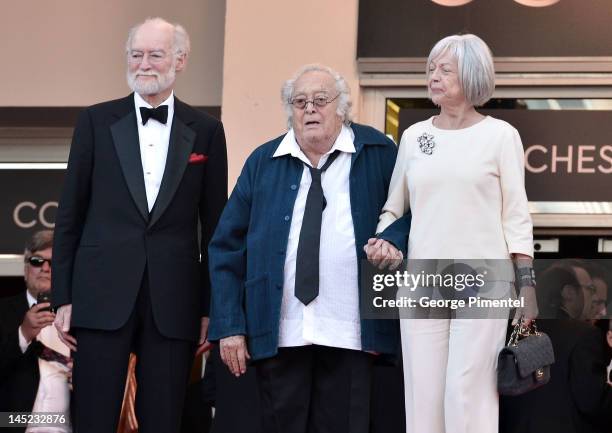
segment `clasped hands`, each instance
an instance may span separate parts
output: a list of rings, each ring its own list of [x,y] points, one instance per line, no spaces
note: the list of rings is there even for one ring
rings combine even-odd
[[[370,238],[367,244],[363,247],[369,261],[373,265],[381,270],[385,269],[394,270],[400,266],[403,260],[403,256],[402,252],[389,242],[383,239],[375,238]]]

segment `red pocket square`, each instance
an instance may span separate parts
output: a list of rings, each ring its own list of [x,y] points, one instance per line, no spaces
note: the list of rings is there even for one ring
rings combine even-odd
[[[189,157],[189,164],[201,164],[205,162],[208,158],[208,156],[201,154],[191,153]]]

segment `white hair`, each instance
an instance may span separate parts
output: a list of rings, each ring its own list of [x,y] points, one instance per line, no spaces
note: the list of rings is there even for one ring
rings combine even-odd
[[[298,79],[306,73],[316,71],[328,73],[334,79],[336,89],[339,93],[338,100],[338,104],[336,112],[342,119],[344,124],[348,126],[351,122],[352,118],[351,112],[352,102],[350,96],[350,89],[345,79],[337,72],[331,68],[320,64],[308,64],[299,69],[291,79],[285,81],[281,90],[281,95],[283,106],[287,115],[287,120],[288,128],[292,128],[293,112],[291,102],[293,95],[295,83]]]
[[[480,106],[486,103],[491,97],[495,88],[495,73],[492,55],[488,46],[480,37],[471,34],[448,36],[436,43],[429,55],[426,65],[426,74],[429,79],[431,63],[444,54],[449,53],[457,60],[459,81],[466,99],[472,106]]]
[[[133,37],[142,25],[152,22],[156,22],[162,24],[167,24],[173,27],[174,30],[173,35],[173,42],[172,47],[175,57],[183,56],[188,57],[190,50],[190,39],[188,34],[184,27],[177,23],[170,23],[164,19],[159,17],[154,17],[152,18],[148,18],[144,21],[132,27],[129,31],[125,47],[127,53],[129,54],[132,44]]]

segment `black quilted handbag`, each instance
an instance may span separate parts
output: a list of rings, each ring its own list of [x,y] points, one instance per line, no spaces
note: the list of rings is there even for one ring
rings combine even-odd
[[[500,353],[498,359],[498,394],[514,396],[520,395],[544,385],[550,380],[550,365],[554,363],[554,355],[551,341],[547,335],[537,330],[534,320],[530,326],[525,326],[522,316],[520,321],[516,324],[506,347]]]

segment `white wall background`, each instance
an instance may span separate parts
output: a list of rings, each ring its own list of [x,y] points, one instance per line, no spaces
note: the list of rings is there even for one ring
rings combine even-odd
[[[259,145],[285,132],[286,121],[281,105],[280,92],[281,84],[305,63],[321,63],[331,66],[343,75],[349,83],[353,96],[355,115],[359,104],[359,86],[356,59],[358,0],[228,0],[226,15],[223,84],[222,116],[228,140],[229,164],[229,185],[233,186],[247,156]]]
[[[176,0],[172,2],[165,0],[31,0],[12,2],[4,0],[0,17],[0,56],[3,60],[0,70],[0,106],[85,106],[126,95],[124,46],[128,28],[148,16],[160,16],[184,25],[192,37],[192,52],[188,68],[178,80],[177,95],[192,105],[221,106],[228,142],[229,166],[229,183],[232,188],[247,155],[258,145],[285,132],[285,119],[280,100],[280,86],[301,66],[308,63],[321,63],[331,66],[346,77],[353,94],[355,120],[359,120],[360,93],[356,60],[358,0]]]
[[[149,16],[159,16],[184,25],[192,38],[192,55],[187,69],[178,82],[177,96],[194,105],[217,106],[221,105],[225,0],[36,0],[14,1],[3,0],[1,4],[0,23],[0,56],[2,63],[0,70],[0,106],[84,106],[125,95],[130,92],[125,81],[125,67],[124,46],[129,27]]]

